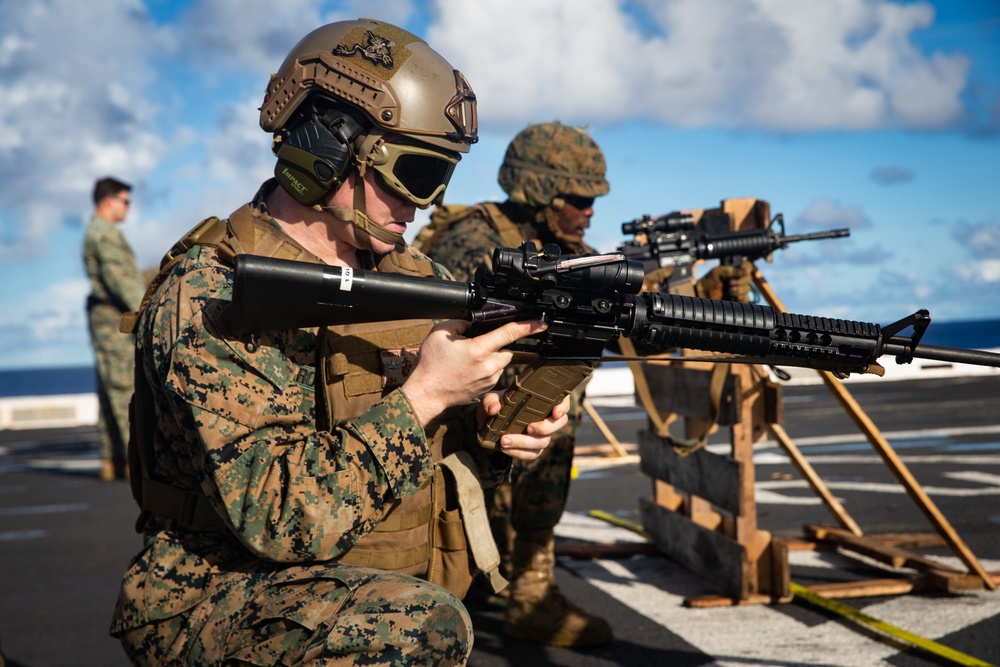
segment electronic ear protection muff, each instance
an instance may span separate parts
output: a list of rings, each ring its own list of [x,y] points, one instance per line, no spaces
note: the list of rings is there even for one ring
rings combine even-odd
[[[309,206],[317,203],[328,193],[339,187],[355,165],[355,139],[369,126],[361,117],[334,100],[321,95],[315,95],[298,111],[296,120],[276,141],[276,154],[275,176],[284,189],[299,203]]]

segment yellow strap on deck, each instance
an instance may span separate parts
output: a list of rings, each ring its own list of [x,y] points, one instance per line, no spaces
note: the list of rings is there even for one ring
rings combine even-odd
[[[876,630],[885,635],[911,644],[915,647],[959,665],[974,667],[997,667],[992,664],[958,651],[934,641],[917,635],[868,615],[850,606],[818,594],[804,586],[791,582],[790,591],[798,598],[832,612],[854,623]]]

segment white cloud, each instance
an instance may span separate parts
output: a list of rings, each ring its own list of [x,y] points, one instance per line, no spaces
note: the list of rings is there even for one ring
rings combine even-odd
[[[209,215],[224,217],[251,198],[260,183],[271,176],[275,162],[270,150],[271,137],[260,129],[258,124],[260,100],[255,97],[236,104],[226,105],[214,111],[218,114],[213,133],[199,141],[204,153],[204,158],[188,164],[170,177],[169,187],[174,194],[167,214],[156,217],[135,216],[136,224],[128,226],[126,232],[141,266],[149,266],[158,262],[166,250],[189,229]]]
[[[995,260],[1000,257],[1000,222],[994,222],[978,224],[970,224],[962,220],[954,228],[952,232],[953,238],[969,251],[975,258],[980,259]]]
[[[855,230],[869,226],[871,223],[858,206],[843,206],[828,199],[820,199],[815,201],[799,216],[798,221],[802,227],[821,229],[828,229],[846,227]]]
[[[278,8],[272,0],[197,0],[182,16],[176,32],[194,60],[208,59],[213,65],[269,73],[274,72],[292,47],[310,31],[331,22],[371,17],[399,25],[407,23],[414,14],[413,2],[409,0],[339,0],[334,2],[319,0],[284,0]],[[261,84],[262,92],[266,78]]]
[[[91,362],[89,344],[88,328],[83,305],[90,290],[88,280],[80,278],[60,281],[24,295],[23,299],[4,304],[4,319],[0,329],[0,367],[14,367],[62,365],[81,365]]]
[[[349,17],[336,15],[322,16],[320,7],[323,3],[316,0],[284,0],[279,7],[269,0],[200,0],[182,15],[176,31],[195,61],[206,60],[213,65],[263,71],[269,73],[275,71],[291,47],[308,32],[330,20],[339,20]],[[260,83],[263,92],[266,79]]]
[[[964,264],[953,266],[953,271],[958,278],[964,282],[970,283],[977,286],[1000,283],[1000,259],[984,259]]]
[[[795,0],[757,0],[735,4],[726,0],[637,0],[633,2],[597,0],[438,0],[438,21],[427,32],[427,41],[467,75],[482,101],[482,124],[522,124],[524,120],[613,121],[645,119],[682,127],[757,128],[776,131],[861,130],[890,127],[931,128],[957,123],[964,115],[959,93],[965,88],[969,59],[959,54],[923,54],[908,41],[911,34],[933,21],[933,9],[925,3],[898,4],[882,0],[840,0],[820,3]],[[633,17],[642,12],[652,26]]]
[[[27,258],[39,253],[55,226],[71,212],[81,213],[90,207],[89,193],[95,179],[110,173],[131,181],[149,172],[165,148],[155,129],[155,110],[144,94],[151,77],[150,61],[160,50],[169,48],[169,41],[147,20],[142,3],[137,0],[94,0],[84,3],[69,0],[41,0],[29,3],[3,3],[0,7],[0,104],[0,127],[5,128],[0,143],[0,210],[19,223],[19,232],[4,237],[0,250],[0,258]]]
[[[46,286],[36,297],[29,302],[29,320],[33,336],[40,341],[62,338],[67,330],[71,330],[84,320],[84,310],[81,306],[85,301],[90,289],[88,281],[81,279],[71,279]]]

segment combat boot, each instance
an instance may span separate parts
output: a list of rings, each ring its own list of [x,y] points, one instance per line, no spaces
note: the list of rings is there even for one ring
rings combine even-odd
[[[554,580],[554,537],[552,529],[516,535],[512,557],[512,575],[504,625],[505,635],[551,646],[576,647],[594,646],[606,643],[612,639],[612,628],[603,618],[590,614],[569,601],[560,591]]]

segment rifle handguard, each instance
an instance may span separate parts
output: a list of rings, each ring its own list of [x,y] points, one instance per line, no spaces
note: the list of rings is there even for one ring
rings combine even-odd
[[[526,370],[518,375],[513,384],[504,394],[500,412],[487,420],[478,432],[478,443],[486,449],[495,450],[499,439],[505,433],[522,434],[528,424],[545,419],[556,405],[590,376],[594,369],[594,362],[579,360],[546,360],[539,356]]]

